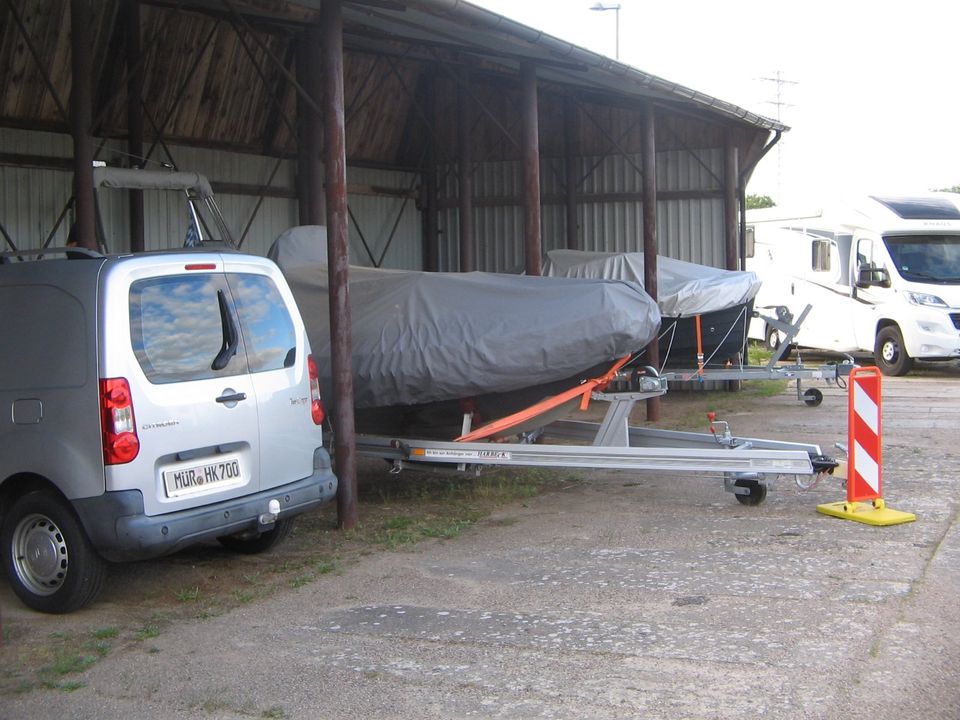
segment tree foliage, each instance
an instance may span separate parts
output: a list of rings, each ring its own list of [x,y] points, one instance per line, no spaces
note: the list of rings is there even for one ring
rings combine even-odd
[[[937,192],[941,192],[960,193],[960,185],[955,185],[948,188],[942,188],[935,191]]]
[[[770,196],[765,195],[747,194],[745,200],[747,210],[773,207],[777,205]]]

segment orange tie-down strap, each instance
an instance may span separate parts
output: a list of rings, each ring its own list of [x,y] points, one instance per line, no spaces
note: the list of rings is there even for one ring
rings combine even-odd
[[[455,439],[456,442],[471,442],[505,434],[511,428],[523,425],[540,416],[544,415],[580,396],[580,409],[585,410],[588,406],[591,395],[595,390],[603,390],[613,379],[618,371],[630,360],[630,355],[620,359],[602,376],[587,380],[575,387],[562,393],[547,398],[522,410],[487,424]]]

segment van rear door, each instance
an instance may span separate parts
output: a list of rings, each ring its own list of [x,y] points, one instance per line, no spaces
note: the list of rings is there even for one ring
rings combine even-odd
[[[250,377],[258,399],[261,464],[261,490],[299,480],[312,474],[314,449],[322,445],[321,428],[311,419],[311,399],[307,361],[309,346],[303,324],[291,293],[278,269],[238,257],[225,257],[226,277],[236,304],[247,354]]]
[[[156,256],[121,260],[103,283],[106,318],[101,353],[101,377],[123,377],[129,381],[140,451],[134,461],[105,468],[108,490],[142,489],[146,515],[161,514],[253,493],[260,489],[259,424],[256,391],[248,370],[247,354],[232,294],[219,256],[203,254],[187,262],[158,263]]]

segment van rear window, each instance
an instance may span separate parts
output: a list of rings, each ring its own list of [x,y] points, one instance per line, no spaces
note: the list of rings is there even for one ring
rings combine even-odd
[[[276,286],[269,277],[250,274],[228,274],[227,278],[237,309],[247,354],[247,360],[250,372],[259,372],[290,367],[295,363],[296,339],[293,323],[286,306]]]
[[[214,378],[250,372],[261,372],[291,367],[296,361],[296,337],[293,323],[279,290],[268,276],[249,274],[197,274],[144,279],[132,284],[130,294],[130,319],[133,350],[147,378],[157,384]]]
[[[237,337],[233,353],[224,352],[230,336],[221,307],[224,302],[229,313],[236,317],[229,291],[223,276],[219,274],[190,274],[192,275],[151,278],[133,282],[130,292],[130,321],[133,350],[147,378],[154,383],[169,383],[235,375],[246,372],[246,356],[242,346],[242,337]],[[240,336],[239,329],[233,335]]]

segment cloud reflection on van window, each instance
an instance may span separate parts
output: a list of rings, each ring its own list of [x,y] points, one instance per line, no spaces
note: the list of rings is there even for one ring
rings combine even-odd
[[[237,308],[245,343],[249,368],[252,373],[283,368],[285,360],[297,344],[293,324],[280,293],[271,279],[267,276],[244,274],[230,274],[228,280]]]
[[[151,382],[160,383],[193,380],[236,374],[244,371],[242,347],[222,371],[213,371],[210,366],[222,347],[223,335],[217,291],[223,287],[222,280],[212,275],[192,275],[148,279],[134,283],[131,288],[130,311],[133,348],[137,358]]]

